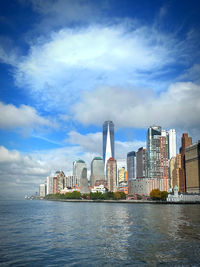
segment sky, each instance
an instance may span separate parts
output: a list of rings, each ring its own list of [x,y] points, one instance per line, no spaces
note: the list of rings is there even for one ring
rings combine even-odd
[[[127,153],[146,145],[146,136],[147,128],[152,125],[160,125],[164,129],[176,128],[178,148],[180,144],[180,139],[183,132],[188,132],[194,141],[200,140],[200,1],[172,0],[165,1],[151,0],[97,0],[14,0],[10,1],[0,0],[0,185],[0,197],[23,197],[26,193],[30,195],[38,191],[39,185],[45,181],[46,177],[57,170],[63,170],[67,176],[71,174],[73,161],[80,158],[86,161],[89,176],[91,159],[96,156],[102,156],[102,123],[107,120],[112,120],[115,125],[115,159],[126,158]]]

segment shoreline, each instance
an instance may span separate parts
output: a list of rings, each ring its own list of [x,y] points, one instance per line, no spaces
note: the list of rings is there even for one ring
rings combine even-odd
[[[168,204],[188,204],[200,204],[200,201],[193,201],[195,202],[190,201],[186,201],[170,202],[164,201],[146,200],[96,200],[78,199],[43,199],[41,200],[50,201],[68,202],[69,202],[88,203],[112,203],[135,204],[161,204],[159,205]]]

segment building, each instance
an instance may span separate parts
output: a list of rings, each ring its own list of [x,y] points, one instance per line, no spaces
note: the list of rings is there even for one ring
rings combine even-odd
[[[100,157],[96,157],[92,160],[91,165],[91,172],[90,181],[90,185],[93,186],[95,185],[96,181],[101,180],[105,180],[104,167],[104,163],[102,158]]]
[[[66,175],[65,182],[65,187],[70,188],[74,188],[77,184],[77,179],[74,179],[76,178],[72,175],[68,175],[67,177]]]
[[[127,155],[127,171],[128,181],[133,180],[131,179],[136,179],[136,152],[134,151],[130,152]]]
[[[146,172],[146,148],[142,147],[140,148],[139,148],[136,154],[136,164],[137,168],[136,166],[137,172],[136,170],[137,176],[137,178],[145,178]]]
[[[189,193],[200,193],[200,141],[198,141],[198,142],[192,145],[188,146],[185,150],[185,161],[186,179],[186,192]]]
[[[104,186],[105,185],[100,184],[102,185],[96,186],[94,186],[91,190],[92,194],[93,193],[101,192],[102,194],[106,193],[107,190],[106,189]]]
[[[175,129],[171,129],[167,131],[168,143],[168,157],[169,161],[172,157],[176,157],[176,133]]]
[[[46,195],[46,185],[44,184],[40,184],[39,191],[39,196],[41,197],[45,197]]]
[[[83,169],[86,168],[87,170],[87,167],[84,161],[80,159],[79,159],[73,162],[73,176],[75,180],[76,184],[75,185],[76,187],[80,187],[80,181]]]
[[[60,170],[61,171],[56,171],[56,172],[53,178],[53,188],[52,192],[53,194],[57,193],[61,193],[59,192],[64,188],[65,182],[65,176],[64,172]]]
[[[52,194],[53,192],[53,176],[49,175],[51,176],[47,176],[46,181],[46,194],[49,195],[47,194]]]
[[[152,126],[148,128],[147,135],[147,152],[146,156],[147,164],[147,169],[146,177],[151,178],[160,178],[160,155],[159,157],[160,151],[160,145],[161,127],[159,126]]]
[[[161,191],[168,191],[170,188],[170,182],[168,172],[168,142],[167,137],[166,135],[162,133],[162,135],[160,137],[160,177],[161,181],[160,188]]]
[[[119,185],[119,169],[124,168],[125,170],[125,175],[124,173],[126,181],[127,181],[127,174],[126,170],[127,166],[127,162],[126,159],[117,159],[117,188]]]
[[[118,174],[118,180],[117,178],[118,181],[117,186],[120,185],[120,184],[125,182],[125,174],[126,170],[125,172],[125,167],[121,167],[123,168],[118,168],[118,172],[117,170]]]
[[[115,192],[117,191],[117,163],[115,159],[111,157],[107,162],[106,168],[107,182],[108,191]]]
[[[175,188],[173,187],[177,186],[179,192],[180,190],[180,178],[182,174],[181,161],[181,154],[177,154],[176,157],[172,157],[170,160],[169,165],[169,172],[171,188]]]
[[[112,121],[105,121],[103,125],[103,155],[104,167],[104,172],[106,169],[107,160],[111,157],[113,158],[115,157],[114,144],[114,125]]]
[[[88,184],[87,173],[87,169],[85,166],[82,170],[80,182],[80,192],[83,193],[87,193],[91,192],[89,190]]]
[[[160,186],[161,179],[153,178],[142,178],[138,179],[132,180],[129,182],[129,186],[128,193],[131,194],[137,194],[142,195],[149,196],[151,191],[154,189],[160,188],[161,184]]]
[[[181,159],[181,173],[179,182],[179,186],[180,192],[186,192],[186,179],[185,162],[185,150],[188,146],[192,145],[192,138],[188,136],[188,133],[183,133],[182,137],[181,142],[182,145],[180,149]]]

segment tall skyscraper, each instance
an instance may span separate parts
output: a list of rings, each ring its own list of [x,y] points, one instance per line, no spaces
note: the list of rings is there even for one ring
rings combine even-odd
[[[185,158],[186,176],[186,192],[189,193],[200,193],[200,139],[198,142],[192,145],[188,146],[185,150]]]
[[[105,121],[103,125],[103,156],[104,166],[104,170],[106,170],[106,164],[108,159],[112,157],[113,159],[114,157],[114,125],[112,121]]]
[[[80,182],[82,176],[82,172],[85,167],[87,171],[87,167],[84,161],[80,159],[79,159],[73,162],[73,176],[76,182],[76,186],[79,187],[80,187],[80,184],[81,180]]]
[[[108,189],[108,190],[112,192],[116,192],[117,190],[117,163],[115,159],[113,158],[109,158],[111,159],[108,159],[106,166],[107,183]]]
[[[172,157],[176,157],[176,133],[175,129],[171,129],[167,131],[168,143],[168,157],[169,161]]]
[[[160,178],[160,159],[159,155],[160,151],[160,145],[161,127],[159,126],[152,126],[148,128],[147,137],[147,172],[146,177],[149,178]]]
[[[64,188],[65,180],[65,176],[64,172],[60,170],[61,171],[56,171],[56,172],[53,178],[53,194],[58,193]]]
[[[181,161],[181,174],[179,182],[180,190],[180,192],[186,192],[186,179],[185,162],[185,151],[188,146],[192,145],[192,138],[190,137],[188,137],[188,133],[183,133],[181,141],[182,145],[181,149],[180,147]]]
[[[136,153],[135,151],[131,151],[133,152],[129,152],[127,155],[127,169],[128,181],[133,180],[131,179],[136,179]]]
[[[146,170],[146,149],[144,147],[140,147],[142,148],[139,148],[136,154],[137,170],[137,178],[145,178]]]
[[[94,186],[96,181],[99,180],[105,180],[104,169],[104,163],[102,158],[100,157],[96,157],[92,160],[91,164],[91,168],[90,185],[93,186]]]

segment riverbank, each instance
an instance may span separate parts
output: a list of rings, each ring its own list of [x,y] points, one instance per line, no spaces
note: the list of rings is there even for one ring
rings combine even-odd
[[[193,201],[195,202],[190,201],[186,201],[170,202],[164,201],[146,200],[96,200],[78,199],[44,199],[42,200],[51,201],[68,202],[79,202],[86,203],[84,202],[91,203],[116,203],[133,204],[170,204],[168,205],[173,204],[200,204],[200,201]]]

